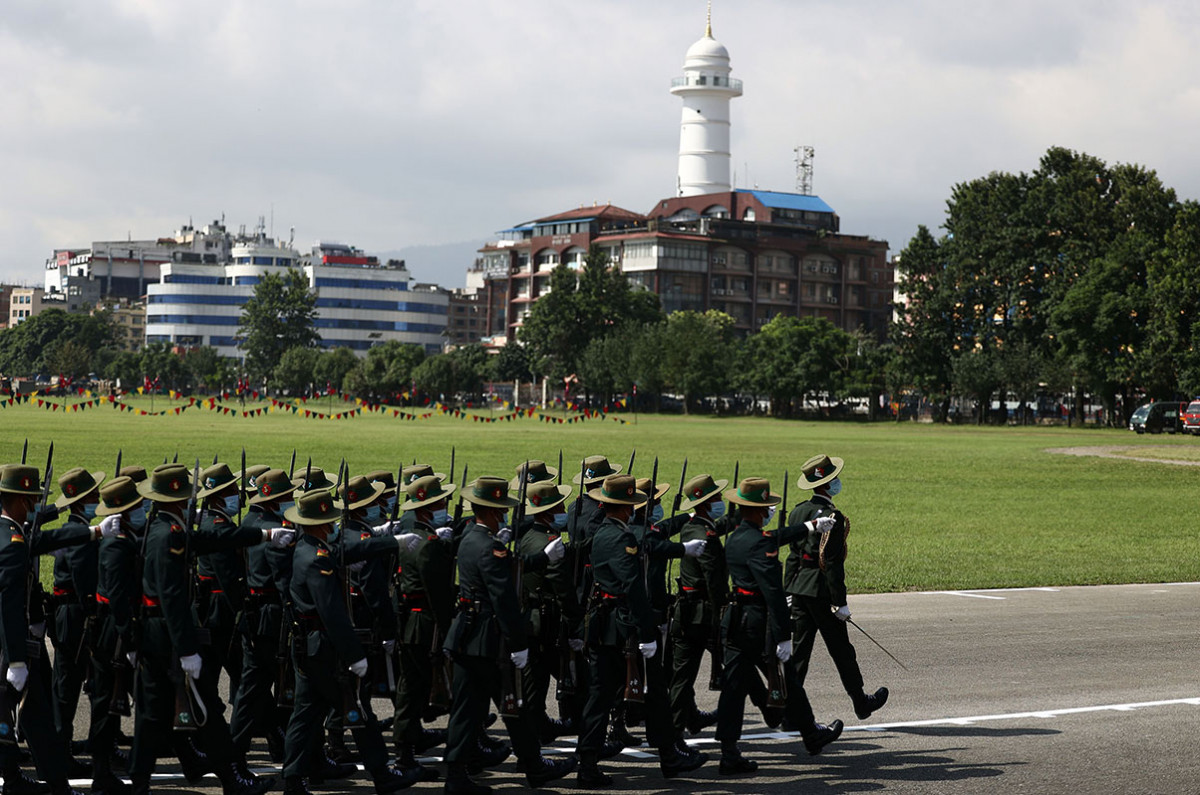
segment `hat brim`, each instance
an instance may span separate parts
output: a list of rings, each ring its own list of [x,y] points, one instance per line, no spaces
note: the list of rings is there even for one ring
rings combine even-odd
[[[258,495],[250,498],[247,502],[248,505],[258,505],[277,500],[293,493],[297,490],[297,485],[293,482],[290,487],[266,496]]]
[[[728,485],[729,481],[725,479],[714,480],[714,488],[710,491],[690,499],[685,499],[680,502],[680,511],[689,511],[699,505],[709,501],[715,496],[719,495]]]
[[[190,492],[180,496],[164,494],[153,490],[153,483],[151,478],[146,478],[148,479],[137,484],[137,489],[141,496],[154,502],[185,502],[189,500],[191,496]],[[190,474],[186,483],[190,486]]]
[[[409,478],[405,478],[402,473],[403,486],[399,486],[400,489],[410,484],[421,477],[425,477],[432,476],[437,478],[441,481],[446,481],[448,476],[444,473],[433,472],[424,474],[417,477]]]
[[[562,485],[556,486],[559,495],[558,498],[551,502],[536,506],[527,504],[525,511],[526,516],[532,516],[547,512],[554,508],[563,504],[570,495],[573,487]]]
[[[607,477],[614,474],[619,474],[622,468],[621,465],[610,465],[610,470],[604,473],[590,478],[582,478],[582,474],[577,474],[571,479],[574,484],[579,485],[582,479],[583,485],[589,486],[602,481]]]
[[[669,483],[664,482],[656,485],[655,492],[653,496],[654,500],[658,501],[670,490],[671,486]],[[636,507],[640,508],[650,500],[644,500],[636,505]]]
[[[830,456],[829,460],[833,467],[833,472],[828,474],[824,477],[816,480],[810,481],[802,474],[797,483],[798,488],[811,490],[817,488],[830,482],[838,477],[844,466],[844,459],[837,457]]]
[[[99,487],[106,478],[106,474],[102,471],[90,472],[95,484],[92,487],[81,493],[68,498],[64,494],[54,501],[54,505],[60,509],[66,508],[91,494],[97,491]]]
[[[336,507],[332,508],[328,513],[320,517],[303,517],[299,514],[297,506],[293,506],[284,512],[284,519],[290,522],[294,525],[303,527],[310,526],[316,526],[333,523],[339,520],[342,516],[342,511]]]
[[[232,486],[237,486],[239,479],[237,475],[231,475],[230,479],[223,483],[219,483],[211,487],[200,489],[197,494],[198,499],[205,499],[210,496],[218,493]]]
[[[477,507],[488,507],[505,509],[515,507],[520,504],[517,499],[510,497],[505,497],[502,501],[490,500],[473,496],[464,490],[461,497],[463,501]]]
[[[378,482],[369,482],[368,484],[372,490],[370,496],[358,501],[349,504],[349,510],[355,510],[367,506],[375,502],[386,489],[386,485]],[[340,493],[338,496],[340,502],[344,501]]]
[[[134,507],[140,503],[144,502],[144,497],[139,495],[127,504],[110,507],[102,503],[99,504],[96,510],[96,516],[108,516],[122,513]]]
[[[249,470],[254,467],[248,467],[247,470],[240,470],[234,473],[234,479],[240,483],[242,483],[244,476],[247,483],[247,487],[241,490],[249,494],[255,494],[255,489],[249,487],[248,482],[249,478],[255,478],[269,470],[269,468],[253,473],[249,473]]]
[[[635,490],[633,496],[626,499],[619,499],[604,494],[602,488],[595,488],[588,491],[587,495],[598,502],[604,504],[610,504],[638,506],[647,501],[648,497],[646,493]]]
[[[541,483],[556,479],[558,475],[558,469],[548,466],[545,469],[548,476],[536,481],[530,481],[530,486],[534,483]],[[510,479],[509,488],[517,491],[520,487],[522,482],[521,475],[519,474]]]
[[[769,507],[777,505],[782,501],[780,495],[772,493],[770,501],[762,502],[757,502],[746,500],[738,495],[737,489],[732,489],[725,492],[723,496],[725,500],[731,503],[749,507]]]
[[[454,484],[442,484],[442,491],[438,494],[423,500],[413,500],[409,499],[400,505],[398,510],[402,512],[414,510],[427,505],[434,504],[440,501],[448,499],[458,487]]]

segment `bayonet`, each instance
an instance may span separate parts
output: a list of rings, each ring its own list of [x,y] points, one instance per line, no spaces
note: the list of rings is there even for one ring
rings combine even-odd
[[[21,457],[21,464],[24,465],[27,463],[28,443],[28,438],[26,438],[23,447]]]
[[[632,476],[633,472],[633,468],[636,457],[636,448],[634,448],[631,453],[627,469],[627,474]]]

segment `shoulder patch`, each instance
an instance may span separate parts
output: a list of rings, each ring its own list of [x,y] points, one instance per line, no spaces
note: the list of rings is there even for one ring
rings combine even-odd
[[[779,550],[777,549],[772,551],[768,551],[764,554],[769,558],[777,558],[779,554]]]
[[[169,548],[170,554],[178,555],[182,555],[186,552],[186,548],[180,547],[182,548]]]
[[[229,524],[229,519],[219,513],[214,515],[214,524]]]
[[[360,532],[360,540],[366,540],[372,537],[372,534],[369,532]]]
[[[326,568],[319,568],[318,571],[323,575],[329,576],[333,573],[333,568],[324,569]]]
[[[776,531],[772,528],[763,528],[761,532],[763,536],[768,537],[773,537]]]
[[[326,549],[318,547],[315,553],[317,557],[328,557],[331,553]]]
[[[25,541],[24,536],[19,533],[13,533],[10,539],[10,543],[24,543]]]
[[[498,549],[493,549],[492,552],[493,555],[498,558],[503,558],[507,557],[508,553],[507,549],[500,548]]]
[[[637,555],[638,549],[636,546],[626,546],[625,549],[626,553],[633,555]]]
[[[175,533],[180,533],[184,532],[183,527],[177,524],[173,523],[170,526],[170,532]]]

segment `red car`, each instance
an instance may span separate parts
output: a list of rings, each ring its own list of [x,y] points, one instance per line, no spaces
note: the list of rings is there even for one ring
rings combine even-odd
[[[1187,405],[1182,418],[1182,429],[1184,433],[1188,433],[1200,435],[1200,400],[1193,400]]]

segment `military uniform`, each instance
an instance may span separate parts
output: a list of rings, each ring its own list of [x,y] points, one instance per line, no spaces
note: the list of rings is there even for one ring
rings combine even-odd
[[[58,731],[69,739],[73,734],[74,721],[83,684],[88,672],[90,624],[95,611],[95,597],[98,572],[98,544],[82,544],[59,551],[55,556],[53,590],[48,603],[53,606],[54,631],[52,637],[55,650],[53,668],[53,689],[55,701],[55,724]],[[88,518],[81,512],[73,511],[64,527],[73,529],[90,528]]]

